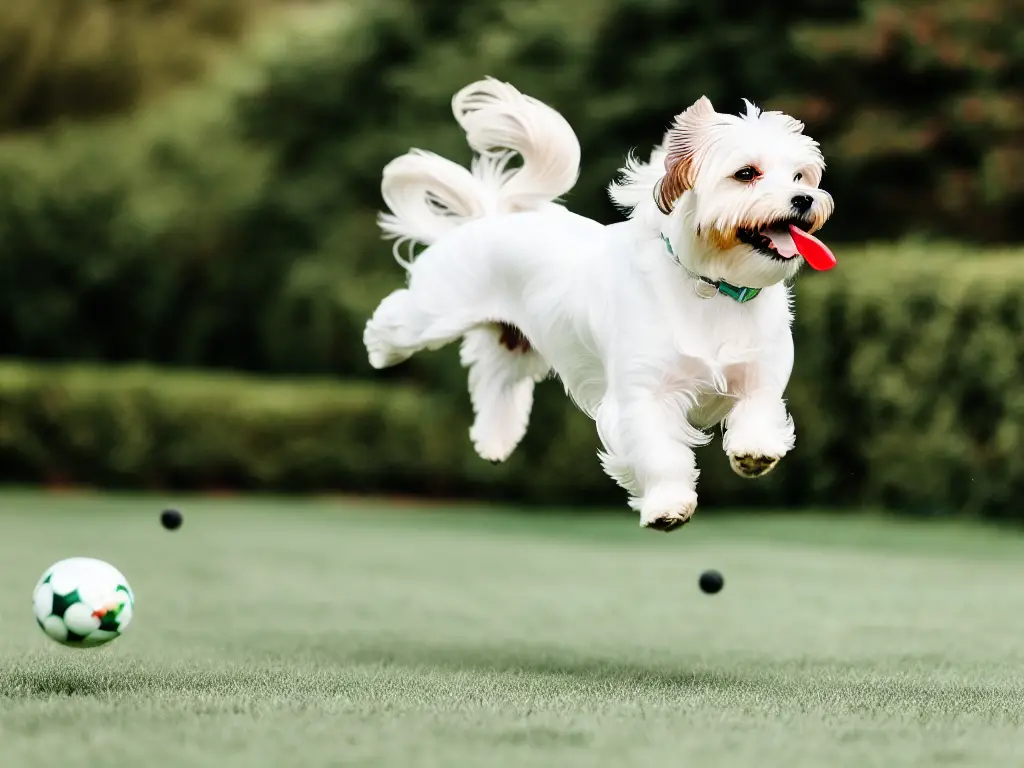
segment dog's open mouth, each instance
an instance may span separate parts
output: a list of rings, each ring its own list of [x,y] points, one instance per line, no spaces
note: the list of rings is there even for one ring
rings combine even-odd
[[[807,232],[808,223],[798,219],[788,219],[770,223],[757,230],[741,228],[737,232],[737,238],[742,242],[754,248],[768,257],[779,260],[788,260],[798,255],[802,256],[813,269],[826,270],[835,266],[836,260],[831,251],[818,239]]]

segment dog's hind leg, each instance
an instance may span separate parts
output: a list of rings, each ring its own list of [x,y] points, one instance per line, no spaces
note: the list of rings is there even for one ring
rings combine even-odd
[[[420,350],[435,350],[457,340],[475,324],[472,320],[456,316],[438,318],[423,311],[414,299],[412,291],[408,289],[401,289],[393,292],[382,301],[364,329],[363,340],[368,353],[369,361],[374,368],[381,369],[399,364]]]
[[[469,390],[475,417],[470,433],[475,450],[483,458],[496,463],[506,460],[525,434],[532,406],[535,383],[546,377],[550,369],[546,362],[517,328],[506,323],[496,322],[479,326],[466,333],[461,349],[462,364],[469,369]]]

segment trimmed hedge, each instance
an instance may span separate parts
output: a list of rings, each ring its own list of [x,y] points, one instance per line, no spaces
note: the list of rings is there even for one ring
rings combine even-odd
[[[233,488],[298,491],[401,492],[478,496],[522,501],[621,504],[624,496],[598,469],[594,426],[568,403],[557,382],[540,386],[531,428],[521,447],[507,464],[495,467],[475,457],[467,438],[470,416],[464,378],[450,350],[428,356],[451,384],[428,388],[385,376],[381,381],[263,380],[223,374],[171,372],[145,368],[65,367],[15,363],[0,364],[0,481],[69,481],[111,487]],[[907,245],[840,255],[840,267],[827,275],[804,275],[797,289],[796,367],[788,394],[798,431],[797,448],[769,478],[751,484],[733,476],[717,444],[700,451],[702,507],[749,506],[820,507],[883,506],[912,512],[1022,519],[1024,512],[1016,501],[1024,496],[1024,307],[1024,253],[980,254],[948,247],[921,259],[920,248]]]
[[[1024,519],[1024,461],[1024,258],[1022,250],[983,254],[964,246],[933,247],[924,259],[921,246],[880,246],[841,263],[835,272],[802,280],[797,292],[796,367],[789,394],[798,429],[797,458],[786,477],[792,480],[786,498],[798,503],[869,504],[922,512]]]
[[[475,457],[468,439],[469,411],[411,386],[332,381],[259,379],[208,372],[163,371],[149,367],[56,366],[8,362],[0,364],[0,482],[54,483],[113,488],[155,488],[424,493],[451,496],[478,493],[520,499],[594,500],[616,490],[603,480],[595,459],[596,441],[588,419],[566,407],[553,419],[554,431],[535,435],[567,455],[549,460],[543,447],[497,468]],[[587,460],[575,473],[570,463],[582,454]]]
[[[140,368],[48,367],[7,363],[0,368],[0,467],[6,479],[83,483],[117,487],[154,486],[269,488],[288,490],[354,487],[360,489],[412,486],[427,491],[420,481],[437,471],[443,487],[445,466],[453,464],[452,441],[441,427],[447,421],[434,403],[411,388],[391,387],[385,390],[370,384],[297,383]]]

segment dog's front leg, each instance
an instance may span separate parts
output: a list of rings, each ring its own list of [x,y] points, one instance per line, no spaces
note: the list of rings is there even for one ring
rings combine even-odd
[[[667,532],[675,529],[689,521],[697,506],[696,486],[698,471],[692,446],[705,441],[705,436],[686,422],[684,411],[677,402],[650,392],[636,393],[623,403],[620,428],[633,474],[635,495],[630,501],[630,506],[640,512],[640,526]]]
[[[744,478],[758,478],[770,472],[795,445],[794,423],[787,411],[783,396],[792,371],[794,356],[792,337],[787,328],[785,332],[774,335],[770,344],[766,344],[758,360],[731,369],[727,374],[729,392],[736,398],[735,404],[724,420],[725,431],[723,445],[733,470]]]

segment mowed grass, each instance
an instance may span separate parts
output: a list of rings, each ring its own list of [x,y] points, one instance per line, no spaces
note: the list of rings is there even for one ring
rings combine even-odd
[[[525,514],[484,508],[445,512],[338,501],[235,500],[186,502],[184,528],[172,534],[158,526],[159,499],[100,496],[73,498],[0,494],[0,735],[3,766],[121,766],[609,766],[1006,766],[1024,761],[1024,538],[1015,533],[942,523],[901,523],[865,517],[726,515],[704,508],[691,526],[669,536],[637,529],[632,515]],[[49,563],[72,554],[106,558],[124,571],[137,594],[136,617],[125,637],[98,651],[67,650],[45,639],[31,617],[31,588]],[[699,593],[696,577],[709,566],[724,572],[727,586],[716,597]]]

